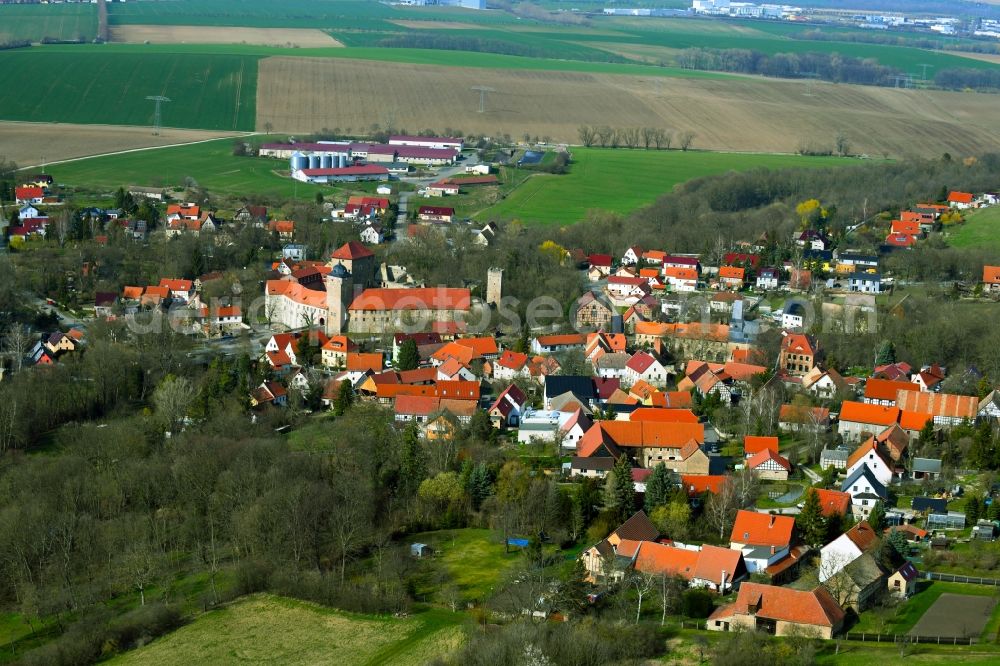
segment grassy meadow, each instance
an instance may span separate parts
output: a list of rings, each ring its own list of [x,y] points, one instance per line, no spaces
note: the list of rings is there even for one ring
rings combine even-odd
[[[45,5],[35,4],[0,4],[0,43],[26,40],[37,43],[43,39],[70,40],[92,40],[97,36],[98,24],[97,6],[89,3],[75,4]]]
[[[276,173],[288,169],[287,161],[264,158],[239,157],[232,155],[234,139],[222,139],[202,143],[144,150],[115,155],[100,156],[52,166],[48,169],[58,183],[81,189],[112,191],[123,185],[136,185],[169,188],[181,188],[189,177],[211,192],[238,194],[250,193],[287,197],[312,198],[316,191],[331,189],[290,180],[289,176]]]
[[[493,532],[485,529],[464,529],[446,530],[410,535],[408,542],[429,544],[437,553],[433,561],[434,572],[444,572],[445,582],[441,581],[441,576],[435,576],[425,581],[425,587],[418,586],[418,594],[434,596],[441,596],[446,586],[454,586],[464,601],[480,601],[491,596],[494,588],[501,582],[506,571],[523,558],[519,549],[514,548],[508,553],[501,542],[493,540]],[[439,598],[438,602],[445,603],[445,598]]]
[[[257,595],[241,599],[225,607],[198,616],[193,622],[143,647],[106,662],[119,665],[138,664],[158,666],[197,664],[269,663],[289,666],[321,663],[418,665],[427,663],[454,650],[462,642],[461,615],[435,610],[402,619],[386,618],[346,613],[291,599],[269,595]]]
[[[734,170],[741,171],[755,168],[818,167],[850,165],[853,161],[841,158],[719,153],[704,152],[620,150],[592,148],[572,148],[573,159],[569,173],[564,175],[538,174],[529,179],[498,204],[476,215],[478,219],[517,219],[527,223],[550,224],[570,224],[583,220],[588,210],[599,209],[625,214],[650,203],[677,184],[695,178]]]
[[[991,207],[970,213],[965,218],[965,222],[958,227],[948,231],[948,243],[955,247],[972,247],[991,250],[1000,252],[1000,207]]]
[[[197,129],[250,130],[254,128],[257,73],[257,57],[221,54],[208,58],[193,54],[163,52],[142,54],[108,50],[103,46],[60,46],[0,52],[0,88],[10,91],[18,90],[27,93],[0,95],[0,118],[7,120],[134,125],[152,125],[154,106],[147,96],[164,95],[174,100],[163,106],[163,126]]]

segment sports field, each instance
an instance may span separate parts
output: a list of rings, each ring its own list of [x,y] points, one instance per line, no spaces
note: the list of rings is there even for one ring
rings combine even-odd
[[[163,126],[199,129],[252,130],[254,125],[254,104],[257,80],[257,58],[222,54],[207,58],[192,54],[153,53],[142,55],[136,53],[104,51],[104,47],[46,47],[0,52],[0,87],[9,93],[0,96],[0,119],[51,122],[149,125],[153,123],[154,105],[145,97],[163,95],[174,101],[163,106]]]
[[[442,611],[430,611],[403,619],[384,618],[346,613],[291,599],[269,595],[257,595],[239,600],[221,609],[205,613],[191,623],[143,647],[115,658],[107,663],[164,666],[170,665],[256,663],[291,665],[332,664],[393,664],[405,666],[419,666],[446,655],[458,647],[463,639],[460,616]]]
[[[46,39],[77,41],[91,41],[97,36],[98,16],[96,5],[88,3],[75,4],[44,5],[38,4],[0,4],[0,43],[25,40],[36,42]]]
[[[948,232],[947,238],[949,244],[955,247],[972,247],[982,249],[988,249],[1000,252],[1000,207],[992,207],[970,213],[965,218],[965,222],[960,226]]]
[[[573,159],[570,173],[563,175],[540,174],[532,177],[497,205],[477,215],[478,219],[517,219],[527,223],[552,224],[573,224],[583,219],[589,209],[597,209],[625,214],[650,203],[677,184],[694,178],[735,170],[746,170],[754,168],[815,167],[844,166],[858,163],[851,159],[771,155],[754,155],[698,152],[624,150],[572,148]]]
[[[120,151],[191,142],[222,137],[232,133],[216,131],[180,129],[163,129],[155,136],[149,128],[132,126],[8,122],[0,121],[0,156],[15,162],[22,168],[39,166],[59,161]]]
[[[288,168],[287,162],[274,159],[238,157],[232,155],[233,138],[197,144],[146,150],[119,155],[97,157],[54,166],[48,169],[58,183],[80,188],[111,191],[123,185],[134,185],[169,188],[183,187],[187,178],[192,178],[201,186],[212,192],[238,195],[255,194],[271,196],[311,198],[320,186],[300,183],[276,172]]]

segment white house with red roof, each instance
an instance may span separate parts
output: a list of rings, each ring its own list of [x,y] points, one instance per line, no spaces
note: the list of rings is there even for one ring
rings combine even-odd
[[[749,469],[755,471],[760,479],[778,481],[787,481],[791,469],[791,465],[789,461],[771,449],[764,449],[746,460],[745,466]]]
[[[666,368],[654,357],[649,353],[640,351],[633,355],[626,364],[623,379],[628,385],[634,385],[641,380],[658,387],[663,387],[667,384],[668,376]]]
[[[949,193],[947,201],[949,206],[954,209],[961,210],[972,208],[974,204],[974,196],[972,193],[957,191],[953,191]]]
[[[493,379],[501,381],[512,381],[519,378],[525,378],[529,376],[530,372],[529,364],[530,360],[527,354],[516,352],[509,350],[505,350],[500,355],[492,364],[493,372]]]
[[[642,247],[637,246],[632,246],[626,250],[621,260],[622,265],[635,265],[639,263],[643,255]]]
[[[876,439],[872,437],[863,443],[848,456],[846,472],[848,478],[861,467],[867,467],[876,480],[886,487],[893,480],[893,465],[879,449]]]
[[[796,522],[793,517],[739,510],[730,535],[730,548],[742,552],[750,573],[761,571],[789,556]]]
[[[528,401],[526,394],[515,384],[510,384],[498,397],[487,411],[493,426],[501,430],[511,427],[517,427],[522,413]]]
[[[18,205],[30,204],[35,205],[42,204],[44,200],[45,196],[43,188],[38,186],[23,186],[15,188],[15,198]]]

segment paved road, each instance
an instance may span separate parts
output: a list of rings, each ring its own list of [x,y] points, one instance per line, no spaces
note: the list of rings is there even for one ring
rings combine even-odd
[[[421,189],[433,183],[464,173],[467,166],[473,166],[480,163],[478,156],[474,154],[466,157],[460,162],[452,166],[440,169],[431,177],[401,177],[400,181],[414,185],[416,189]],[[407,224],[410,200],[416,198],[419,202],[426,199],[417,196],[416,191],[402,191],[398,199],[398,212],[393,242],[398,242],[406,238],[405,231]]]

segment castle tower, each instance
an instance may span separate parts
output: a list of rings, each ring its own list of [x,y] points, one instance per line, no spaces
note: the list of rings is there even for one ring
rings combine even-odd
[[[504,269],[493,267],[488,270],[485,302],[489,305],[499,306],[502,296],[502,282]]]
[[[330,335],[343,334],[347,329],[347,320],[348,310],[353,294],[353,278],[351,274],[342,264],[337,264],[326,277],[326,295],[327,315],[325,323],[325,334]]]

